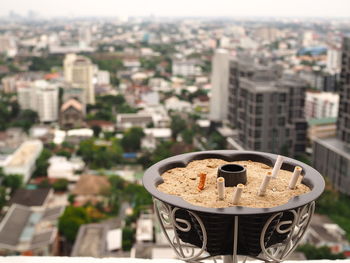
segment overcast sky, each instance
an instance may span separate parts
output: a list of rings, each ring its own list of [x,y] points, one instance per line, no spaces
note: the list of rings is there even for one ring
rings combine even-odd
[[[10,10],[22,14],[26,14],[28,10],[36,11],[45,16],[59,16],[63,15],[84,16],[121,16],[125,15],[130,16],[140,15],[145,16],[151,15],[162,16],[279,16],[288,17],[292,16],[305,17],[350,17],[350,0],[1,0],[0,15],[6,15]]]

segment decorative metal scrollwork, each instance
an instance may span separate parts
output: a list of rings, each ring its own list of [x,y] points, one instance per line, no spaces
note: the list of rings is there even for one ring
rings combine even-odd
[[[201,249],[195,246],[184,242],[180,239],[176,230],[183,232],[188,232],[191,230],[192,226],[191,222],[181,218],[176,218],[176,212],[182,209],[177,207],[173,208],[166,204],[154,198],[154,206],[156,214],[162,230],[166,238],[173,249],[179,258],[180,259],[189,262],[199,261],[205,259],[210,258],[210,255],[206,255],[207,235],[206,230],[202,221],[194,212],[186,210],[198,223],[200,227],[202,234],[202,244]],[[174,235],[173,239],[170,238],[165,228],[172,228]]]
[[[290,210],[274,214],[269,219],[264,226],[260,238],[260,243],[262,251],[262,258],[267,262],[281,262],[287,257],[294,251],[304,235],[311,221],[312,216],[314,212],[315,206],[315,202],[312,202],[304,206],[294,210]],[[293,216],[293,220],[280,221],[277,225],[275,231],[279,234],[288,234],[288,236],[280,243],[271,246],[267,248],[266,247],[265,239],[267,230],[274,219],[275,219],[283,215],[283,213],[291,213]]]
[[[207,244],[207,233],[204,224],[197,214],[188,210],[176,207],[174,208],[154,198],[154,206],[156,215],[163,233],[179,259],[188,262],[199,262],[202,260],[212,258],[216,263],[216,260],[205,251]],[[251,257],[266,262],[281,262],[293,252],[303,237],[310,223],[315,207],[315,201],[304,206],[294,209],[281,212],[275,213],[268,219],[263,228],[260,237],[261,254],[256,257]],[[202,233],[202,247],[197,247],[191,244],[185,243],[179,238],[178,231],[186,233],[191,232],[193,225],[193,220],[197,221]],[[237,263],[238,225],[238,220],[239,216],[235,216],[234,222],[235,228],[233,232],[234,247],[232,256],[225,256],[224,262],[232,262]],[[274,226],[274,233],[287,236],[282,241],[269,247],[266,242],[270,226]],[[191,221],[181,218],[176,218],[176,212],[180,210],[185,210],[191,217]],[[279,221],[275,227],[275,221],[283,217],[284,213],[290,213],[292,220]],[[170,238],[166,229],[172,229],[174,234],[174,238]]]

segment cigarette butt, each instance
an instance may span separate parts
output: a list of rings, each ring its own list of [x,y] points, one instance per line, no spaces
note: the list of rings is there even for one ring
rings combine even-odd
[[[244,188],[244,185],[243,184],[239,184],[234,188],[233,199],[233,204],[235,205],[239,204],[240,199]]]
[[[200,190],[200,191],[204,189],[205,185],[206,178],[206,174],[205,173],[201,173],[198,175],[200,178],[198,186],[198,190]]]
[[[260,196],[264,196],[266,192],[267,188],[268,185],[272,177],[271,174],[271,172],[268,172],[265,176],[260,186],[258,194]]]
[[[301,173],[302,169],[302,168],[298,166],[297,165],[294,169],[292,177],[289,183],[289,189],[295,189],[296,184]]]
[[[284,157],[280,155],[278,155],[278,156],[272,171],[272,178],[276,178],[279,171],[280,170],[284,160]]]
[[[219,177],[218,179],[217,177],[217,184],[218,194],[219,200],[224,200],[225,194],[225,179],[223,177]]]

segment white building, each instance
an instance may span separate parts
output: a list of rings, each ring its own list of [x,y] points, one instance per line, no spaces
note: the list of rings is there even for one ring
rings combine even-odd
[[[197,63],[195,60],[175,59],[172,62],[172,74],[175,76],[179,75],[182,76],[186,77],[191,76],[196,76],[201,75],[201,69],[198,65],[197,67]]]
[[[137,222],[136,237],[136,242],[152,242],[153,240],[153,220],[154,222],[153,214],[141,214],[140,217]]]
[[[316,118],[316,119],[333,117],[337,117],[338,113],[339,101],[339,95],[335,93],[327,92],[306,92],[305,109],[305,115],[306,119],[311,119]]]
[[[341,67],[341,50],[336,48],[328,48],[327,53],[326,68],[328,72],[335,74],[340,73]]]
[[[109,85],[110,83],[110,73],[108,71],[102,70],[98,70],[98,68],[95,74],[95,83],[98,85]]]
[[[70,83],[77,84],[81,88],[85,90],[86,102],[90,104],[95,104],[95,94],[93,82],[94,67],[90,59],[83,56],[78,56],[75,54],[67,54],[64,61],[64,76],[66,81]]]
[[[58,87],[54,84],[48,82],[44,80],[38,80],[33,82],[29,85],[22,85],[18,87],[18,93],[17,91],[19,105],[20,105],[22,109],[30,109],[37,112],[41,122],[53,122],[58,120]]]
[[[31,108],[36,110],[39,116],[41,122],[52,122],[58,120],[58,93],[58,86],[49,83],[46,81],[40,80],[34,82],[32,90],[31,97],[32,103]]]
[[[0,53],[4,54],[9,57],[14,57],[17,53],[17,46],[14,38],[10,36],[7,36],[3,35],[1,36],[0,37]]]
[[[158,142],[162,141],[166,141],[171,139],[171,137],[172,133],[170,128],[149,128],[144,130],[145,135],[141,142],[141,147],[147,149],[155,149],[157,145]]]
[[[147,113],[126,113],[124,114],[117,114],[116,121],[117,129],[121,130],[125,130],[134,127],[146,128],[148,124],[153,124],[153,119],[151,114]]]
[[[227,119],[228,99],[228,94],[229,72],[229,54],[226,50],[220,49],[215,52],[213,57],[212,66],[213,64],[212,70],[211,85],[212,89],[211,91],[210,108],[210,112],[209,117],[211,121],[217,122],[221,122]]]
[[[43,148],[43,143],[39,140],[30,140],[23,143],[16,151],[11,158],[11,159],[4,167],[4,174],[18,174],[23,176],[23,180],[25,183],[28,181],[35,169],[35,163],[37,159],[41,153]]]
[[[189,102],[181,100],[174,96],[172,97],[171,97],[166,100],[165,101],[165,107],[168,111],[170,110],[184,112],[189,112],[192,110],[192,106]]]
[[[77,169],[77,165],[67,160],[67,158],[62,156],[54,156],[49,159],[49,163],[50,165],[48,168],[47,173],[49,178],[56,178],[54,179],[61,178],[66,179],[69,181],[73,182],[77,182],[78,181],[80,177],[77,175],[75,175],[75,171],[80,169]]]

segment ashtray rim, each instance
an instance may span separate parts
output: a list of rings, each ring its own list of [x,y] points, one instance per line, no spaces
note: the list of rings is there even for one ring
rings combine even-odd
[[[230,215],[268,214],[294,209],[305,205],[317,199],[322,193],[325,187],[325,182],[321,174],[316,170],[310,166],[304,163],[288,157],[284,157],[284,162],[282,169],[286,167],[291,168],[297,166],[303,167],[303,177],[302,182],[312,188],[310,192],[302,195],[293,197],[286,203],[282,205],[269,208],[255,208],[239,206],[235,206],[222,208],[211,208],[194,205],[177,196],[164,193],[158,190],[157,187],[163,180],[161,174],[166,171],[176,167],[185,167],[190,161],[213,158],[223,159],[229,161],[245,160],[241,157],[248,156],[260,158],[271,165],[276,161],[278,155],[264,152],[252,151],[220,150],[213,150],[211,151],[201,151],[182,154],[167,158],[158,162],[147,169],[142,179],[143,184],[147,191],[155,198],[173,206],[193,211],[206,213]]]

